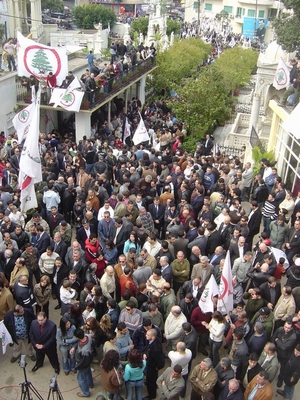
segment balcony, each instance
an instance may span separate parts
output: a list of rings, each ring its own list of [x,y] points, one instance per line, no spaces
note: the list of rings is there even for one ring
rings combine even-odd
[[[81,104],[80,112],[85,112],[92,113],[104,105],[115,97],[124,93],[124,91],[136,83],[143,77],[148,74],[156,68],[155,58],[150,58],[132,67],[127,71],[104,81],[104,82],[99,79],[96,80],[97,89],[96,89],[94,101],[92,104],[89,100],[89,93],[86,91]],[[17,83],[17,105],[25,107],[24,106],[31,103],[31,92],[29,93],[21,84],[19,80]],[[50,99],[41,99],[41,108],[46,109],[53,109],[52,105],[48,103]],[[56,111],[67,111],[62,108],[57,107]]]
[[[269,8],[275,8],[274,3],[278,3],[273,0],[241,0],[237,1],[241,4],[253,5],[264,6],[265,6]]]

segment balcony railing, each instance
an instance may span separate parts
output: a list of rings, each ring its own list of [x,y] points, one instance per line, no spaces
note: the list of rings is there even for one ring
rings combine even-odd
[[[81,104],[81,110],[92,110],[99,107],[99,105],[105,103],[116,96],[116,94],[125,89],[140,79],[142,76],[156,68],[155,58],[150,58],[140,62],[136,65],[125,71],[108,79],[96,79],[96,89],[93,93],[86,91]],[[17,81],[17,103],[20,105],[31,103],[31,92],[28,92],[27,88],[21,85],[21,81]],[[41,107],[45,106],[49,106],[49,99],[48,94],[41,97]]]

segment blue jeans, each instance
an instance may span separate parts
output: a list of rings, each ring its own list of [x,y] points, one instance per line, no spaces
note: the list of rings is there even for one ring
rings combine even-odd
[[[88,390],[94,386],[91,370],[90,366],[89,366],[85,368],[77,371],[77,380],[82,393],[85,396],[90,396],[90,390]]]
[[[213,340],[209,338],[210,353],[209,357],[210,357],[213,363],[213,367],[214,367],[219,363],[220,359],[219,354],[219,350],[222,344],[222,342],[218,342],[214,341]]]
[[[75,359],[74,354],[72,357],[69,352],[70,348],[69,346],[60,346],[59,349],[62,356],[62,360],[63,368],[64,372],[70,372],[70,370],[75,370]]]
[[[296,385],[289,386],[285,384],[284,388],[284,392],[283,397],[287,399],[291,400],[293,397],[295,386]]]
[[[271,219],[269,218],[267,218],[263,216],[263,224],[264,232],[267,233],[267,234],[269,238],[270,232],[270,227]]]
[[[144,379],[140,379],[142,380],[134,381],[127,381],[126,384],[127,400],[133,400],[134,388],[135,390],[135,399],[138,400],[142,400],[143,398],[143,394],[142,394],[144,383]]]

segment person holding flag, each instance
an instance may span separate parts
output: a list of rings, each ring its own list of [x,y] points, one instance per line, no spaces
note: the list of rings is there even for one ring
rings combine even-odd
[[[298,61],[297,64],[296,69],[298,70],[294,71],[292,69],[294,77],[291,76],[290,79],[292,82],[291,86],[286,90],[281,101],[277,103],[280,106],[286,106],[287,104],[287,100],[292,94],[294,95],[293,102],[293,106],[296,107],[299,102],[300,92],[300,61]]]

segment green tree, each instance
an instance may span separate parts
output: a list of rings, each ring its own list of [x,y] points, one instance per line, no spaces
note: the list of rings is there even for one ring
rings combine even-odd
[[[51,71],[52,71],[53,67],[52,67],[44,50],[43,49],[39,49],[41,50],[36,51],[32,60],[32,67],[37,69],[39,72],[39,73],[43,72],[45,73]]]
[[[231,114],[232,100],[228,98],[228,94],[224,88],[223,77],[219,70],[214,66],[202,67],[197,78],[189,78],[183,87],[177,89],[178,99],[170,104],[178,119],[186,122],[191,137],[189,140],[195,142],[204,137],[207,132],[212,132],[217,123],[223,122],[229,118]]]
[[[140,17],[136,19],[134,19],[131,23],[130,28],[132,33],[142,31],[142,32],[144,36],[147,35],[148,26],[149,22],[149,17]]]
[[[171,49],[158,53],[156,59],[158,67],[153,73],[153,81],[156,92],[160,93],[162,92],[167,93],[171,90],[177,91],[177,88],[183,85],[185,79],[197,73],[197,68],[207,58],[211,51],[211,46],[198,39],[192,38],[190,39],[174,43]]]
[[[181,25],[179,21],[168,18],[167,21],[167,35],[170,36],[173,31],[174,33],[174,35],[179,34],[179,33],[181,29]]]
[[[50,11],[54,11],[63,12],[64,10],[64,5],[62,0],[41,0],[41,6],[42,10],[45,9],[49,9]]]
[[[107,28],[108,24],[113,25],[116,20],[116,16],[114,11],[102,5],[98,4],[90,4],[88,5],[78,6],[74,8],[73,13],[74,19],[77,26],[82,29],[95,29],[93,24],[101,23],[104,29]]]
[[[250,79],[252,71],[253,71],[257,63],[258,53],[251,49],[244,49],[238,46],[231,49],[228,49],[222,53],[220,57],[216,60],[215,64],[216,68],[220,71],[223,76],[224,82],[225,87],[228,92],[230,91],[232,92],[237,89],[242,85],[244,85],[248,83]]]
[[[275,31],[277,38],[277,42],[281,45],[283,49],[289,52],[299,51],[300,43],[300,32],[299,28],[300,24],[300,0],[282,0],[285,7],[279,14],[278,18],[276,18],[272,21],[272,25]]]

